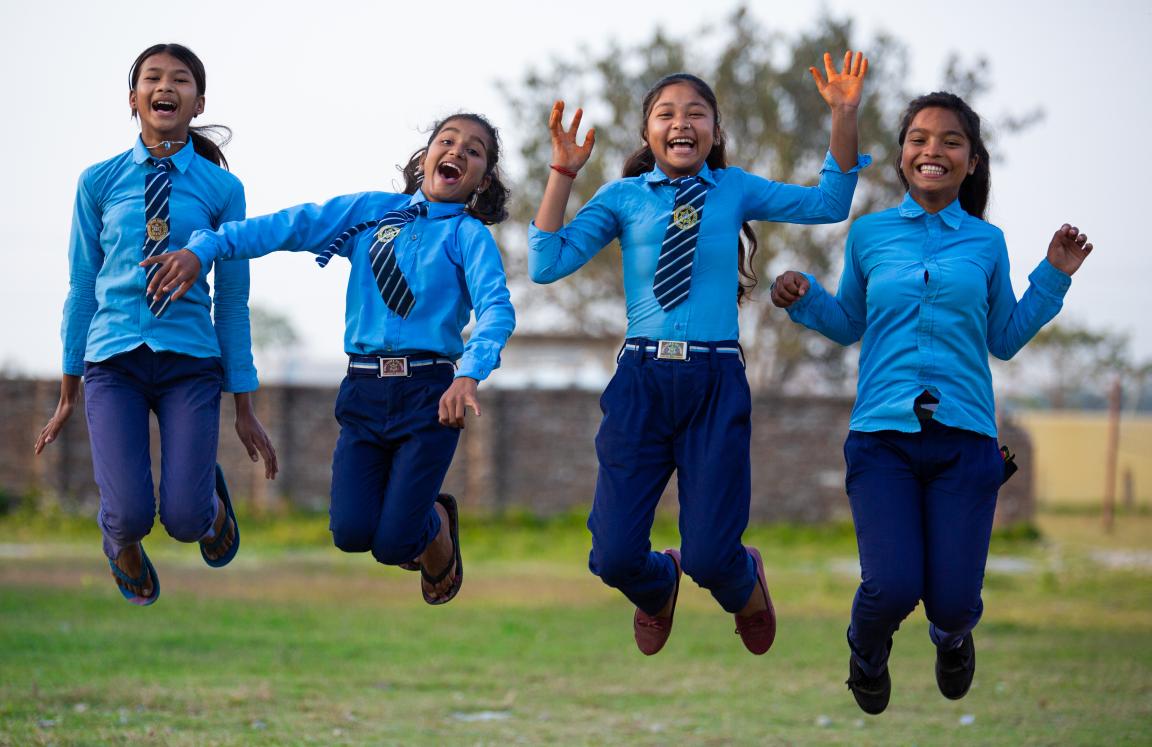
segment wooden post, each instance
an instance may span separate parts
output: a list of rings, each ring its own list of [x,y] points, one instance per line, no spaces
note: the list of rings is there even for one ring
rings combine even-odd
[[[1105,532],[1109,533],[1113,532],[1114,522],[1120,427],[1121,391],[1121,383],[1119,375],[1114,378],[1109,394],[1108,438],[1105,459],[1105,484],[1103,500],[1103,525]]]

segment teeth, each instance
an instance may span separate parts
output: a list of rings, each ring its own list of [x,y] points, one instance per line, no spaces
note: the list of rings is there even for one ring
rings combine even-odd
[[[694,141],[690,139],[686,138],[677,138],[669,141],[669,146],[682,145],[694,145]]]
[[[924,174],[935,175],[942,175],[945,173],[945,169],[940,166],[932,164],[924,164],[919,167],[919,171]]]

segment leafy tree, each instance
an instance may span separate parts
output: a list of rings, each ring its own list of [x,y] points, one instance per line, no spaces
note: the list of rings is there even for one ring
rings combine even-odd
[[[1056,321],[1045,326],[1016,358],[1005,366],[1010,377],[1027,371],[1028,390],[1017,394],[1017,398],[1025,402],[1045,404],[1053,408],[1105,406],[1109,388],[1116,377],[1131,381],[1142,391],[1148,365],[1135,367],[1130,363],[1127,337],[1093,330],[1073,323],[1063,323]]]
[[[687,70],[710,82],[718,96],[730,163],[781,182],[815,184],[828,144],[829,114],[807,71],[829,50],[837,60],[845,49],[864,50],[871,61],[860,115],[861,151],[872,154],[875,164],[865,171],[854,200],[854,215],[893,206],[903,192],[893,167],[899,114],[915,93],[907,90],[907,46],[885,33],[867,41],[855,38],[852,21],[821,17],[812,28],[793,37],[774,32],[742,6],[720,25],[710,25],[682,40],[657,30],[648,41],[629,46],[613,40],[602,50],[583,49],[528,71],[520,81],[501,85],[519,132],[526,135],[519,153],[528,168],[518,181],[512,218],[502,229],[502,244],[513,249],[509,262],[510,281],[526,291],[517,295],[524,317],[542,319],[553,330],[599,335],[622,335],[625,325],[619,246],[608,247],[577,273],[554,285],[527,288],[523,226],[532,219],[548,173],[550,146],[547,119],[553,100],[564,97],[571,113],[578,105],[586,110],[585,124],[597,128],[596,148],[576,182],[569,208],[569,218],[601,185],[619,176],[625,157],[640,144],[641,101],[649,86],[665,74]],[[840,390],[852,383],[855,349],[848,351],[794,324],[768,301],[768,287],[776,274],[788,268],[805,269],[834,284],[842,261],[847,222],[835,226],[807,227],[773,223],[754,223],[760,244],[753,268],[761,282],[740,312],[751,386],[761,390]],[[967,65],[954,55],[948,63],[938,86],[973,102],[984,90],[988,67],[982,59]],[[1037,117],[1006,118],[1004,129],[1019,129]]]

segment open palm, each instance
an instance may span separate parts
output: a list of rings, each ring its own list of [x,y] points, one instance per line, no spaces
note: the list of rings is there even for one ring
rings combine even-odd
[[[549,128],[551,135],[553,164],[574,172],[578,171],[589,159],[594,144],[595,136],[594,128],[587,131],[583,144],[577,144],[576,138],[582,115],[582,109],[578,108],[573,115],[571,126],[567,131],[563,126],[564,101],[555,101],[549,120]]]
[[[826,80],[815,67],[808,68],[821,95],[830,107],[858,107],[862,97],[863,83],[868,67],[867,58],[860,52],[853,54],[850,50],[845,53],[841,72],[836,71],[829,53],[824,53],[824,61]]]

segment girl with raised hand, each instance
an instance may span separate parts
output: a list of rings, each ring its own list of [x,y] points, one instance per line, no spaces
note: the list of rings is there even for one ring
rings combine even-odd
[[[301,205],[194,235],[183,250],[145,263],[159,265],[149,289],[179,298],[210,261],[259,257],[275,251],[310,251],[322,268],[334,254],[350,259],[344,349],[350,360],[335,406],[341,429],[334,455],[330,521],[335,546],[346,552],[370,552],[378,562],[421,571],[423,597],[430,604],[443,604],[456,596],[463,578],[456,499],[439,491],[455,450],[468,407],[480,416],[477,387],[499,364],[500,353],[515,325],[499,250],[487,226],[505,219],[507,192],[499,173],[498,131],[480,114],[460,113],[438,122],[426,145],[413,153],[404,169],[404,193],[368,192],[337,197],[322,204]],[[466,345],[461,334],[474,309],[477,320]]]
[[[146,294],[147,277],[140,261],[182,244],[195,229],[213,229],[244,216],[245,202],[241,182],[229,172],[219,145],[211,137],[217,127],[193,128],[190,122],[205,110],[205,69],[199,58],[185,46],[170,43],[151,46],[139,55],[130,69],[129,105],[140,126],[140,135],[132,149],[88,168],[79,179],[69,251],[70,283],[62,327],[64,358],[60,400],[55,413],[34,443],[37,455],[56,438],[78,402],[82,375],[95,478],[100,491],[99,523],[110,568],[123,596],[136,605],[151,605],[160,594],[158,575],[140,542],[151,530],[157,509],[149,456],[149,411],[157,413],[161,442],[160,520],[171,536],[183,542],[199,542],[204,561],[213,568],[228,564],[239,549],[239,529],[224,479],[216,462],[221,390],[235,393],[237,433],[253,461],[263,456],[268,479],[277,473],[277,456],[254,411],[250,394],[259,386],[252,361],[248,308],[249,279],[247,262],[216,266],[211,291],[204,278],[189,286],[184,300]]]
[[[839,289],[833,297],[811,276],[790,270],[776,278],[771,298],[795,320],[846,346],[861,340],[857,397],[844,450],[847,467],[846,485],[857,533],[862,579],[854,600],[847,636],[851,652],[849,686],[862,710],[875,715],[887,708],[892,686],[887,664],[893,636],[901,621],[923,600],[936,653],[936,680],[942,695],[957,700],[967,693],[976,667],[972,630],[982,615],[981,590],[998,490],[1004,478],[1004,464],[996,439],[995,407],[988,354],[1009,360],[1059,311],[1073,275],[1093,248],[1085,235],[1066,223],[1053,234],[1045,257],[1030,276],[1030,287],[1018,303],[1010,282],[1008,255],[1002,232],[985,219],[990,186],[989,156],[982,139],[979,116],[958,96],[937,92],[912,100],[903,116],[898,136],[900,152],[895,166],[907,192],[899,206],[856,219],[850,231]]]
[[[621,243],[628,326],[617,370],[601,401],[604,417],[595,442],[600,468],[589,524],[593,542],[589,566],[605,583],[621,590],[636,607],[633,624],[637,646],[648,656],[660,650],[670,634],[682,570],[710,592],[734,618],[744,645],[756,655],[769,650],[777,627],[759,551],[742,545],[750,504],[750,396],[738,339],[738,303],[756,282],[750,267],[757,241],[747,221],[764,220],[809,224],[837,222],[847,218],[858,173],[871,159],[857,154],[857,117],[868,61],[849,52],[839,73],[825,54],[826,78],[811,68],[818,90],[832,110],[831,143],[818,186],[804,187],[775,182],[728,165],[718,102],[710,87],[696,76],[680,73],[660,79],[644,97],[640,148],[626,161],[621,179],[606,184],[565,226],[564,213],[575,179],[594,146],[593,130],[576,142],[582,111],[577,109],[569,129],[562,127],[563,102],[556,102],[549,119],[554,160],[543,198],[529,233],[529,269],[534,281],[548,284],[574,272],[614,239]],[[681,548],[652,552],[650,532],[657,503],[674,469],[678,475]]]

